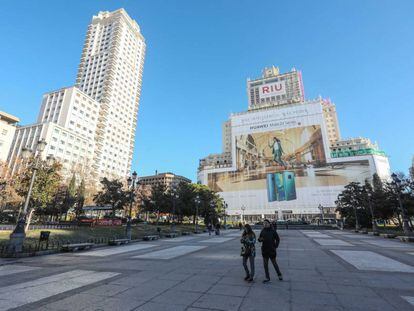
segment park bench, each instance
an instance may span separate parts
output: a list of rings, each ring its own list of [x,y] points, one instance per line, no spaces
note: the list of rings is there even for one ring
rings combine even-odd
[[[396,234],[392,234],[384,233],[379,235],[382,237],[387,238],[395,238],[396,236]]]
[[[123,239],[112,239],[108,241],[108,244],[111,245],[117,245],[126,244],[130,243],[130,240],[125,238]]]
[[[379,233],[377,232],[368,232],[369,235],[378,236],[379,236]]]
[[[185,236],[191,235],[191,232],[184,231],[183,233],[182,231],[182,235]]]
[[[61,246],[61,249],[64,251],[75,251],[89,249],[93,247],[95,245],[92,243],[68,243],[70,244],[65,244]]]
[[[174,238],[178,236],[178,234],[174,232],[169,232],[171,233],[167,233],[166,232],[165,237],[171,238]]]
[[[414,242],[414,236],[398,236],[398,239],[403,242]]]
[[[159,239],[159,235],[145,235],[143,238],[144,241],[158,240]]]

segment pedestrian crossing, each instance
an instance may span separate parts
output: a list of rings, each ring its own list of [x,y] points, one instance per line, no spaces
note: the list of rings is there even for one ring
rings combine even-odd
[[[128,252],[137,251],[155,247],[158,245],[148,244],[136,244],[128,245],[124,246],[114,247],[97,250],[90,251],[84,252],[76,253],[76,255],[81,256],[91,256],[104,257],[112,255],[120,254]]]
[[[414,306],[414,297],[412,296],[400,296],[410,304]]]
[[[347,242],[342,240],[336,239],[314,239],[314,241],[323,246],[353,246],[353,244]]]
[[[329,250],[346,262],[353,266],[358,270],[371,271],[396,272],[405,272],[414,273],[414,267],[400,262],[372,251],[358,250],[336,250]],[[413,246],[394,241],[375,239],[374,237],[358,234],[353,234],[349,232],[335,231],[328,231],[333,234],[332,236],[316,231],[300,231],[305,235],[323,247],[347,247],[367,245],[371,245],[387,249],[396,249],[400,248],[405,249],[409,248],[414,250]],[[351,239],[351,242],[340,239],[341,238]]]
[[[206,246],[184,245],[180,246],[178,246],[148,253],[132,257],[132,258],[145,259],[159,259],[164,260],[171,259],[191,253],[198,251],[202,249],[206,248]]]
[[[216,237],[214,238],[213,238],[205,240],[200,241],[200,243],[221,243],[229,241],[233,239],[232,237]]]
[[[44,277],[31,281],[25,282],[3,287],[0,287],[0,311],[3,311],[22,306],[31,303],[72,290],[108,279],[119,275],[119,273],[109,272],[98,272],[87,270],[74,270],[67,272],[61,273],[50,276]]]
[[[173,243],[181,242],[185,242],[190,241],[195,239],[195,237],[189,236],[183,236],[181,237],[175,238],[163,240],[163,241],[168,242],[175,242]]]
[[[35,267],[20,265],[2,265],[4,266],[0,266],[0,277],[18,273],[26,272],[35,270],[40,269],[39,267]]]
[[[331,252],[335,254],[358,269],[359,270],[371,270],[375,271],[398,272],[403,272],[414,273],[414,267],[408,265],[387,257],[371,251],[364,251],[342,250],[331,250]]]

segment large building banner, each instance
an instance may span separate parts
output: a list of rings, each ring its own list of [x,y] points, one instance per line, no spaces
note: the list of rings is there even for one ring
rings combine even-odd
[[[331,160],[326,137],[324,121],[320,105],[311,105],[275,110],[274,114],[270,111],[263,111],[237,116],[232,119],[233,151],[233,168],[224,170],[215,170],[207,173],[205,181],[212,190],[218,191],[229,205],[229,215],[239,214],[241,209],[245,211],[245,215],[266,215],[281,212],[288,214],[317,214],[319,204],[328,207],[334,207],[338,195],[345,185],[352,181],[358,181],[362,183],[367,179],[371,179],[374,170],[368,157],[355,157],[342,162],[338,159]]]

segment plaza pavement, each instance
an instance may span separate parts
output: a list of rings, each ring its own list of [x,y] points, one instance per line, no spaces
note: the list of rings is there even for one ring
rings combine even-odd
[[[262,284],[263,274],[262,260],[259,250],[256,259],[257,276],[254,283],[243,282],[244,275],[240,255],[239,231],[229,230],[219,237],[206,235],[186,236],[174,239],[134,243],[124,246],[99,248],[77,253],[69,253],[13,260],[0,260],[0,310],[97,310],[166,310],[170,311],[241,310],[247,311],[266,310],[414,310],[414,245],[392,240],[342,231],[280,230],[281,242],[278,252],[278,261],[284,276],[284,281],[278,281],[272,269],[272,284]]]

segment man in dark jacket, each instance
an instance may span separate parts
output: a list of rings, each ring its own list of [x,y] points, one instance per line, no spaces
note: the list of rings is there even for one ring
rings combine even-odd
[[[282,274],[276,261],[276,250],[279,244],[280,240],[279,236],[275,230],[271,226],[270,222],[266,219],[264,222],[264,228],[261,232],[258,241],[262,243],[262,254],[266,279],[262,282],[267,284],[270,280],[268,265],[270,259],[277,273],[279,280],[283,280]]]

